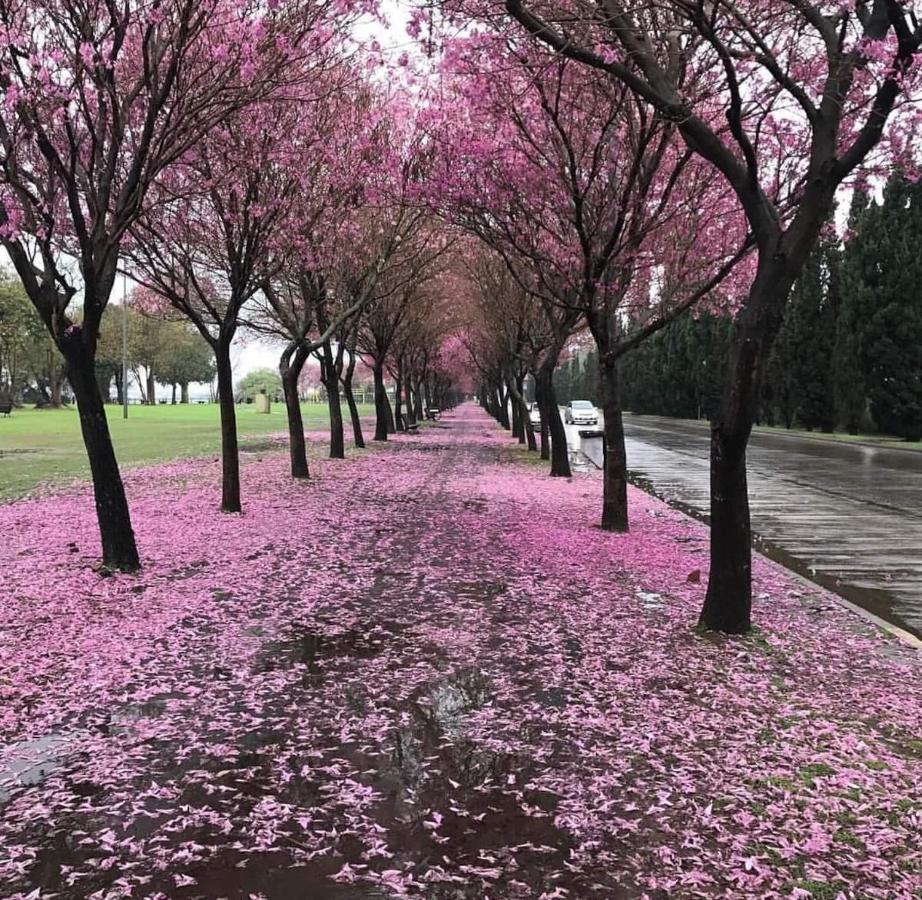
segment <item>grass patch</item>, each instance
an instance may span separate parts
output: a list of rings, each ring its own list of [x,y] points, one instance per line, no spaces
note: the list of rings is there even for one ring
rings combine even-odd
[[[846,443],[870,444],[884,448],[892,448],[917,451],[922,451],[922,441],[913,442],[890,435],[872,434],[861,434],[853,435],[838,432],[830,433],[793,428],[789,429],[779,426],[756,426],[753,430],[760,433],[787,435],[810,439],[834,441]]]
[[[834,900],[842,892],[848,889],[848,885],[840,881],[830,882],[811,880],[805,880],[797,881],[795,886],[805,891],[818,900]]]
[[[814,763],[803,767],[798,773],[798,776],[808,788],[812,789],[815,785],[815,779],[819,777],[828,777],[835,774],[835,770],[827,764],[821,763]]]
[[[0,456],[4,475],[0,484],[0,501],[23,496],[42,484],[56,484],[90,476],[76,408],[52,410],[16,409],[10,418],[0,418]],[[119,463],[125,468],[216,453],[220,448],[219,411],[217,404],[130,406],[128,420],[123,419],[121,406],[107,406],[109,424]],[[242,449],[264,447],[268,435],[287,431],[287,420],[283,404],[275,404],[270,414],[257,414],[254,405],[237,406],[237,423]],[[307,431],[329,428],[327,404],[303,404],[304,427]],[[371,407],[359,407],[362,415],[370,415]]]

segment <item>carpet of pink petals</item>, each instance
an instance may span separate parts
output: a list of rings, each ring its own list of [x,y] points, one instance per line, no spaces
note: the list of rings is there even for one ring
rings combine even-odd
[[[734,897],[915,898],[922,892],[922,674],[919,656],[772,563],[756,563],[755,636],[731,640],[699,635],[693,628],[706,581],[706,529],[639,491],[631,491],[633,531],[624,537],[595,529],[601,486],[598,476],[549,479],[538,466],[521,464],[512,442],[477,409],[467,405],[435,426],[339,461],[315,460],[310,482],[292,483],[284,450],[246,455],[243,516],[219,514],[219,471],[215,460],[186,461],[131,471],[126,480],[145,568],[139,576],[100,576],[93,567],[99,553],[90,492],[80,487],[0,506],[0,897],[427,898]]]

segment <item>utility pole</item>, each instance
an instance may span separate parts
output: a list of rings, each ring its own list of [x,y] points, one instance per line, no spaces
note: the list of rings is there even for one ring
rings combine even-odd
[[[127,277],[123,272],[123,294],[122,311],[123,325],[122,329],[123,345],[122,374],[122,386],[123,418],[128,420],[128,350],[127,346],[128,340],[128,302]]]

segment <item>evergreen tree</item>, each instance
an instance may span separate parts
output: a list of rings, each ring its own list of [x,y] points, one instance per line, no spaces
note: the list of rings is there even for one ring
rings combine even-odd
[[[880,431],[914,440],[922,438],[922,277],[922,254],[918,251],[922,240],[922,186],[896,174],[887,186],[882,205],[873,210],[880,227],[863,229],[861,235],[861,279],[854,296],[862,324],[858,345],[860,362],[872,415]]]
[[[795,338],[793,365],[797,399],[797,418],[808,430],[819,429],[832,433],[836,424],[834,401],[834,370],[833,359],[836,315],[839,302],[838,275],[834,276],[836,249],[836,237],[823,237],[819,242],[792,293],[790,303],[794,306]]]
[[[853,196],[848,221],[849,236],[836,266],[837,282],[840,294],[836,323],[833,370],[834,374],[834,404],[837,420],[850,434],[859,434],[867,403],[859,352],[860,332],[862,324],[860,294],[864,281],[864,268],[873,258],[874,249],[868,245],[878,243],[873,229],[864,230],[865,219],[877,207],[872,207],[867,191],[857,189]]]

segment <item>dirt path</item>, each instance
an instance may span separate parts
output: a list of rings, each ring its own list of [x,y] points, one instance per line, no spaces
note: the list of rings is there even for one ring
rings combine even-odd
[[[513,462],[510,442],[477,410],[467,406],[438,426],[347,461],[318,463],[310,485],[290,485],[279,453],[246,465],[244,517],[216,514],[217,468],[211,461],[159,467],[128,477],[146,567],[140,578],[101,579],[91,571],[91,508],[83,493],[0,507],[13,565],[1,589],[0,674],[6,777],[0,787],[0,895],[18,897],[442,898],[832,896],[855,885],[855,896],[910,897],[922,883],[918,860],[921,690],[918,657],[869,630],[818,593],[808,596],[775,567],[760,567],[757,638],[729,643],[704,639],[691,630],[702,587],[686,578],[703,564],[704,530],[650,498],[634,493],[635,531],[629,538],[604,535],[592,528],[599,485],[589,477],[560,482]]]

